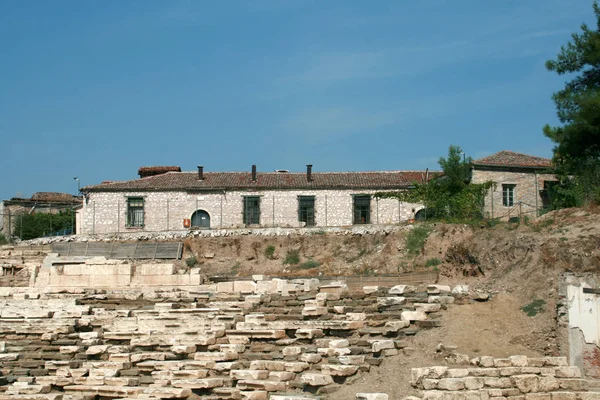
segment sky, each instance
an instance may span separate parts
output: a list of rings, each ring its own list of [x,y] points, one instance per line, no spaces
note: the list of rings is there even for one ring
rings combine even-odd
[[[315,172],[386,170],[439,170],[438,159],[447,155],[449,145],[458,145],[474,160],[504,149],[551,158],[553,143],[542,134],[544,124],[559,124],[551,97],[568,79],[545,70],[545,61],[553,58],[583,22],[595,28],[591,0],[381,0],[375,1],[323,0],[168,0],[72,0],[38,1],[0,0],[0,200],[28,196],[41,191],[77,193],[77,176],[82,187],[106,181],[136,179],[139,166],[176,165],[189,172],[204,164],[205,171],[248,171],[256,163],[259,172],[280,169],[302,172],[311,163]]]

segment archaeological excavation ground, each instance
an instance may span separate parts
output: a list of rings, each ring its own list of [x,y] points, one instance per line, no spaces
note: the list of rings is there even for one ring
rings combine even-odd
[[[76,241],[42,240],[3,247],[0,253],[0,399],[271,399],[276,400],[357,399],[599,399],[600,376],[599,319],[600,212],[575,209],[549,213],[537,221],[473,226],[440,224],[327,230],[218,232],[203,231],[185,238],[80,236]],[[167,254],[175,250],[177,259]]]

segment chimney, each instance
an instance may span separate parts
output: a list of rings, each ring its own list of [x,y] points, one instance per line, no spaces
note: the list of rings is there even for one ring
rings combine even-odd
[[[310,164],[306,165],[307,169],[307,181],[310,182],[312,181],[312,166],[313,165]]]
[[[204,180],[203,172],[203,168],[205,167],[199,165],[198,167],[197,165],[198,171],[198,178],[200,181]]]
[[[256,165],[252,165],[252,181],[256,183],[257,177]]]

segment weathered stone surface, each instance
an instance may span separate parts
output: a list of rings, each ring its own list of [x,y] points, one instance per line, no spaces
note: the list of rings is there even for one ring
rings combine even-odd
[[[358,366],[352,365],[348,365],[326,364],[321,364],[321,371],[323,374],[335,376],[348,376],[353,375],[358,371]]]
[[[331,375],[312,373],[303,373],[300,379],[302,383],[312,386],[323,386],[335,383]]]
[[[361,400],[388,400],[389,398],[388,394],[382,393],[357,393],[356,395],[356,399]]]

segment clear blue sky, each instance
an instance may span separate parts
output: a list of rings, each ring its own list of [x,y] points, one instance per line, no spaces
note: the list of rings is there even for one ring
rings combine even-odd
[[[148,0],[46,1],[0,0],[0,200],[41,191],[77,192],[74,176],[80,177],[82,185],[136,178],[137,169],[144,165],[178,165],[192,171],[201,163],[207,171],[242,171],[257,163],[259,171],[285,169],[302,172],[308,162],[314,164],[314,171],[438,169],[437,158],[446,155],[449,144],[459,145],[475,159],[505,149],[550,157],[552,144],[540,131],[545,123],[557,123],[551,96],[565,80],[545,70],[544,61],[553,58],[583,21],[594,27],[592,0],[498,0],[349,1],[345,0],[157,1]]]

